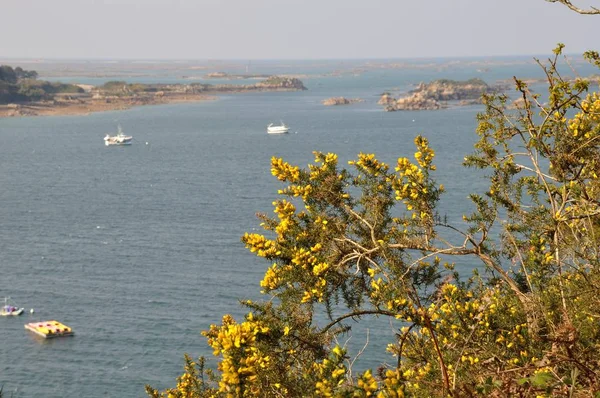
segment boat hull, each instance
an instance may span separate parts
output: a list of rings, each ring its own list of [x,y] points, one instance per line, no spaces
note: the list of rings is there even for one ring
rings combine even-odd
[[[289,128],[286,126],[271,126],[271,125],[267,127],[267,133],[270,134],[285,134],[289,132]]]
[[[106,140],[105,143],[106,146],[118,146],[131,145],[132,143],[132,141],[131,140],[122,142],[113,142]]]
[[[4,309],[0,310],[0,316],[16,316],[20,315],[24,312],[24,308],[20,308],[9,312],[5,310]]]

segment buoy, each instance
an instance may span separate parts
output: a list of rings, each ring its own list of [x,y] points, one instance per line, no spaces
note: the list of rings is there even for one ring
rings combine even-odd
[[[30,310],[31,315],[32,314],[34,313],[34,309],[32,307]]]
[[[149,145],[149,143],[147,142],[144,143],[147,145]]]

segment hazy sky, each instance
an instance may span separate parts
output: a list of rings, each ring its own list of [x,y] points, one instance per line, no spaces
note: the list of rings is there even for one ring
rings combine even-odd
[[[523,55],[548,54],[558,41],[567,44],[567,53],[580,53],[589,49],[600,50],[600,17],[575,14],[562,5],[540,0],[201,0],[0,0],[0,57],[21,58],[131,58],[158,59],[283,59],[362,58],[401,58],[451,56]],[[572,0],[578,6],[599,5],[600,0]]]

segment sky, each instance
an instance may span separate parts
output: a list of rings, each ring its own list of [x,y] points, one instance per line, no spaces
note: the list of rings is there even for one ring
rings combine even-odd
[[[579,15],[569,10],[563,5],[542,0],[117,0],[0,0],[0,58],[64,59],[257,59],[330,59],[498,56],[548,54],[558,42],[566,43],[566,53],[579,54],[589,49],[599,50],[600,16]],[[573,0],[573,4],[583,7],[594,5],[600,8],[600,0]]]

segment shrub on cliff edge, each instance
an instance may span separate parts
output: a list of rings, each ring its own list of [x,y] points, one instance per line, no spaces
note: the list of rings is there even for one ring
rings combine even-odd
[[[162,392],[146,387],[151,397],[250,396],[475,396],[590,396],[600,391],[600,261],[600,180],[600,94],[584,80],[565,81],[556,68],[563,45],[558,46],[553,59],[542,65],[548,77],[548,99],[546,104],[521,81],[514,80],[525,106],[521,109],[510,109],[506,95],[484,96],[485,110],[478,117],[478,140],[473,153],[465,157],[465,165],[487,170],[489,186],[485,195],[470,194],[475,210],[458,223],[439,218],[436,209],[445,189],[435,181],[435,154],[425,137],[417,136],[414,159],[400,158],[393,167],[378,160],[373,154],[360,154],[347,168],[339,166],[336,154],[315,152],[315,163],[303,169],[273,157],[271,174],[286,184],[274,204],[275,217],[260,215],[266,234],[248,233],[241,239],[248,249],[271,263],[260,286],[268,299],[261,302],[245,301],[249,314],[239,322],[229,316],[203,333],[219,359],[218,374],[196,368],[190,358],[176,388]],[[351,327],[345,321],[367,315],[385,316],[398,331],[387,347],[391,363],[355,374],[356,363],[335,340]],[[463,257],[478,259],[487,271],[464,279],[453,270]],[[588,51],[586,58],[600,67],[600,56]],[[317,324],[316,317],[328,316],[329,324]]]

